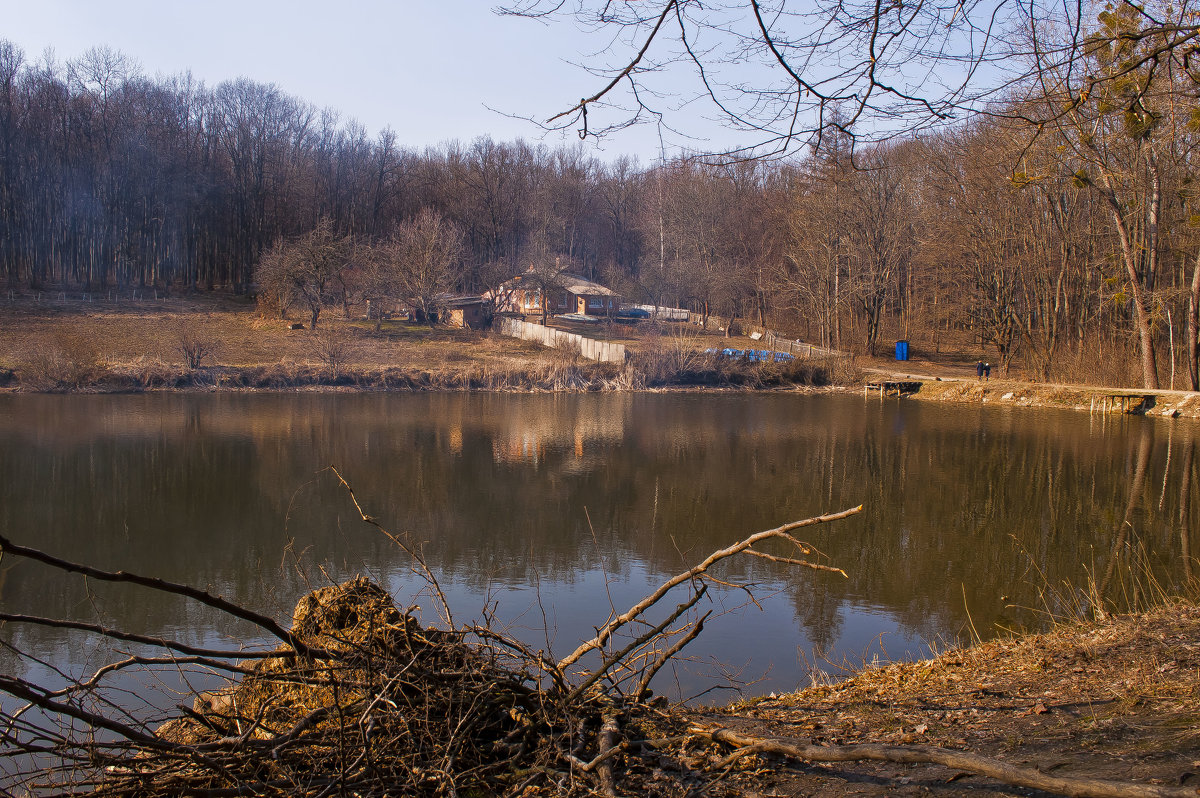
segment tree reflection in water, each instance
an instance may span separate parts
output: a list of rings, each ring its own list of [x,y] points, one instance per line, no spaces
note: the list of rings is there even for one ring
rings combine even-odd
[[[314,395],[0,396],[0,528],[13,539],[105,568],[125,568],[207,587],[239,603],[284,614],[311,585],[363,572],[381,578],[406,600],[407,569],[390,543],[361,522],[326,467],[333,463],[347,476],[367,509],[389,528],[421,538],[459,613],[475,618],[486,601],[535,643],[568,650],[603,620],[610,602],[625,607],[651,584],[752,531],[862,503],[862,515],[814,532],[812,542],[851,578],[796,572],[769,562],[741,563],[735,576],[763,584],[764,609],[743,608],[714,625],[693,651],[698,658],[746,667],[747,678],[772,670],[757,690],[795,688],[815,645],[835,659],[860,656],[882,632],[889,655],[922,654],[921,641],[960,639],[972,623],[981,634],[1042,624],[1046,613],[1067,612],[1091,577],[1114,600],[1142,600],[1125,577],[1149,572],[1164,589],[1176,590],[1193,578],[1190,545],[1195,429],[1189,422],[800,395]],[[214,626],[205,612],[181,602],[147,602],[134,590],[67,583],[32,566],[0,564],[0,598],[11,611],[91,619],[196,643],[237,637],[248,630]],[[86,645],[52,630],[11,628],[4,631],[24,649],[76,668],[86,665]],[[733,595],[715,599],[730,609],[743,603]]]

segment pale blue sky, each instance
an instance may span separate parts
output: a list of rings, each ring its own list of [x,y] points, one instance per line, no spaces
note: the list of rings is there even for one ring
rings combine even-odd
[[[599,80],[570,65],[571,60],[585,59],[607,45],[606,40],[562,24],[548,27],[538,22],[497,16],[488,1],[346,0],[338,4],[308,0],[193,0],[0,0],[0,36],[22,47],[28,61],[35,61],[50,47],[60,61],[69,60],[98,45],[108,45],[137,61],[147,75],[190,72],[210,86],[240,76],[277,85],[287,93],[361,121],[372,135],[390,125],[404,145],[419,148],[457,138],[465,142],[485,134],[499,140],[539,140],[537,127],[487,109],[544,119],[601,87]],[[597,154],[606,159],[623,153],[636,154],[645,164],[657,158],[659,137],[653,126],[646,126],[612,135]],[[695,149],[719,146],[720,139],[687,143],[667,132],[668,156],[674,143]],[[579,140],[573,134],[540,139],[551,145]]]

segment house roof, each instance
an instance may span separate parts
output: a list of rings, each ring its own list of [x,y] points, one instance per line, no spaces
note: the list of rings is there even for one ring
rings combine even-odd
[[[617,296],[616,292],[600,284],[578,275],[569,274],[564,272],[559,274],[556,279],[559,287],[571,293],[579,295]],[[534,270],[532,266],[527,271],[505,282],[503,286],[510,289],[521,285],[522,278]]]
[[[564,273],[559,275],[559,284],[568,292],[578,295],[618,296],[615,292],[604,286],[579,276]]]
[[[484,303],[487,299],[486,295],[470,295],[468,296],[459,296],[447,298],[445,301],[446,307],[462,307]]]

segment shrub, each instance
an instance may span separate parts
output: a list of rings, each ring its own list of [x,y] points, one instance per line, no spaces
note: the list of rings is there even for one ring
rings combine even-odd
[[[705,384],[719,381],[714,358],[697,347],[695,338],[682,330],[678,333],[654,335],[648,338],[646,348],[635,358],[634,367],[642,376],[647,386],[678,384]]]
[[[340,330],[325,328],[312,332],[308,339],[307,348],[311,356],[316,359],[325,366],[330,378],[336,382],[342,375],[342,371],[355,353],[356,348],[355,341],[349,336]]]
[[[186,328],[179,333],[177,341],[177,350],[182,356],[186,367],[193,370],[200,368],[204,359],[215,356],[217,348],[216,344],[192,328]]]
[[[82,387],[95,379],[101,370],[98,354],[91,340],[80,336],[58,335],[51,340],[36,346],[20,366],[21,382],[36,391],[53,392],[65,391]]]

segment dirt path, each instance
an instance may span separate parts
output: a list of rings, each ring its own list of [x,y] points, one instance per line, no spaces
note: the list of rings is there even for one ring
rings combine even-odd
[[[959,370],[946,367],[909,371],[900,369],[869,366],[862,369],[871,379],[912,380],[927,382],[951,382],[971,384],[990,389],[1018,390],[1035,388],[1047,391],[1089,393],[1109,395],[1120,394],[1153,395],[1167,401],[1178,401],[1198,395],[1192,391],[1163,389],[1120,388],[1068,383],[1038,383],[1025,379],[1007,379],[996,377],[983,382],[974,374],[963,376],[952,372]]]
[[[1152,390],[1056,383],[1038,383],[1030,380],[994,378],[981,382],[972,369],[964,375],[965,367],[922,363],[914,363],[910,369],[872,365],[862,367],[865,381],[918,381],[922,383],[920,390],[908,397],[917,400],[1060,408],[1093,411],[1099,410],[1104,399],[1115,395],[1150,396],[1152,400],[1137,408],[1138,414],[1176,418],[1200,418],[1200,393],[1178,390]]]

